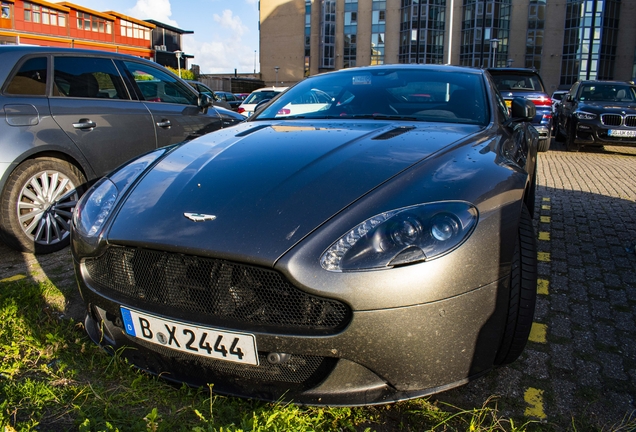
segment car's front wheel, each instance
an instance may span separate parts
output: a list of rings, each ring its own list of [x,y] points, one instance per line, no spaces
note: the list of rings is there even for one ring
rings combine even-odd
[[[537,150],[539,152],[545,152],[549,150],[550,144],[550,138],[546,139],[542,139],[538,141],[538,145]]]
[[[528,339],[533,322],[537,291],[537,258],[536,242],[534,230],[529,212],[524,204],[522,211],[512,265],[509,285],[510,289],[507,321],[503,338],[495,360],[495,364],[501,365],[510,363],[517,359],[524,349]]]
[[[575,152],[579,150],[579,146],[575,143],[575,131],[573,127],[569,127],[571,128],[568,128],[567,133],[565,137],[565,144],[566,150],[571,152]]]
[[[2,196],[0,219],[0,236],[7,245],[16,250],[43,254],[58,251],[69,244],[69,234],[72,212],[80,196],[86,181],[84,176],[77,167],[65,161],[52,158],[42,158],[25,161],[14,170],[6,183]]]

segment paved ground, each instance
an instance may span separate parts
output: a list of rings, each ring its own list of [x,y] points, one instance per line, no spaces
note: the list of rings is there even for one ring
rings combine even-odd
[[[636,427],[636,271],[636,149],[616,147],[572,153],[565,152],[560,144],[553,142],[550,152],[540,154],[535,220],[539,249],[539,297],[531,339],[520,359],[512,365],[498,369],[467,385],[438,395],[437,399],[466,409],[479,408],[492,395],[490,407],[496,405],[502,416],[524,416],[550,424],[557,430],[595,430],[628,430],[629,425]],[[68,295],[68,315],[80,320],[81,308],[76,289],[68,248],[56,254],[44,256],[14,253],[0,243],[0,279],[30,277],[37,279],[49,278]]]

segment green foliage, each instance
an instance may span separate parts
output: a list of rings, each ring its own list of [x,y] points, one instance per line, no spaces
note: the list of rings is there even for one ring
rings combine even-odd
[[[180,71],[181,75],[180,75],[182,79],[187,80],[195,80],[196,78],[195,73],[189,70],[181,69]],[[179,70],[168,66],[165,67],[176,75],[179,76]]]

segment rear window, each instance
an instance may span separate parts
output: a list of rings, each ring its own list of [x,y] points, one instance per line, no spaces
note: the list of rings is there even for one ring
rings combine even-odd
[[[501,91],[511,90],[524,91],[545,92],[540,79],[537,75],[516,74],[510,73],[512,74],[492,74],[492,77],[497,87]]]
[[[255,92],[251,94],[245,99],[244,104],[256,104],[264,100],[270,99],[277,95],[280,92],[272,91],[262,91],[260,92]]]
[[[44,96],[46,92],[47,66],[47,59],[44,57],[32,58],[24,62],[16,74],[12,77],[5,90],[6,94]]]

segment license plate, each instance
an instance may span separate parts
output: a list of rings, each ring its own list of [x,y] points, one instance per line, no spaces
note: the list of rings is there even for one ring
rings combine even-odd
[[[608,130],[608,136],[619,137],[636,137],[636,130]]]
[[[253,335],[193,325],[158,317],[123,307],[120,307],[126,333],[131,336],[159,345],[183,352],[210,358],[245,364],[259,365],[255,339]]]

